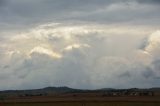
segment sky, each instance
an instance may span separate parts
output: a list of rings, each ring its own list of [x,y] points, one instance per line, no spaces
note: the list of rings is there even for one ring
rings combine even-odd
[[[160,0],[0,0],[0,86],[0,90],[21,89],[33,89],[51,86],[66,86],[74,88],[85,89],[112,88],[145,88],[160,87],[160,13],[159,15],[160,7]]]

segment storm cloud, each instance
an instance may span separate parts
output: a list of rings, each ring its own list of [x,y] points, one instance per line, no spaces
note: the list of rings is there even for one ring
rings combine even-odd
[[[40,24],[44,24],[50,22],[56,22],[75,23],[79,22],[84,23],[95,23],[116,24],[120,24],[127,25],[125,24],[134,25],[143,25],[148,26],[150,25],[155,26],[159,25],[159,17],[160,17],[158,13],[160,9],[159,5],[158,0],[109,0],[100,0],[102,1],[95,0],[89,1],[91,0],[67,0],[69,1],[63,0],[39,0],[38,2],[30,0],[20,1],[22,0],[2,0],[1,3],[0,15],[1,14],[0,20],[1,28],[5,29],[9,28],[10,29],[14,29],[18,28],[23,30],[25,28],[32,27]]]
[[[1,90],[6,89],[22,89],[39,88],[49,86],[67,86],[75,88],[94,89],[107,87],[110,88],[126,88],[137,87],[144,88],[160,86],[160,57],[160,31],[159,27],[160,23],[160,16],[158,13],[160,8],[158,0],[100,0],[41,0],[37,1],[27,0],[1,0],[0,4],[0,78]]]

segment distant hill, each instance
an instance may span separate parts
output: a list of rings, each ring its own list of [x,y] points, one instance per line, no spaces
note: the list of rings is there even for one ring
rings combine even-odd
[[[45,87],[47,88],[37,89],[23,90],[10,90],[0,91],[0,96],[3,95],[11,96],[9,95],[13,96],[22,95],[35,95],[42,94],[43,95],[48,94],[52,95],[53,94],[59,94],[72,92],[76,92],[81,91],[81,90],[69,88],[70,87]]]
[[[0,96],[35,96],[50,95],[56,95],[60,94],[73,93],[94,93],[92,92],[97,93],[112,92],[114,91],[115,92],[132,91],[132,92],[139,91],[147,91],[160,92],[160,88],[156,88],[144,89],[133,88],[129,89],[118,89],[106,88],[94,90],[89,90],[75,89],[67,87],[45,87],[47,88],[38,89],[22,90],[12,90],[0,91]]]

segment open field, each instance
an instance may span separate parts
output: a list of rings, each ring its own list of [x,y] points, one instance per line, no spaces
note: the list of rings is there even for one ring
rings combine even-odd
[[[38,102],[34,102],[30,103],[31,102],[17,103],[9,103],[1,104],[1,106],[160,106],[160,102],[91,102],[93,101],[87,102],[75,102],[71,101],[73,102],[41,102],[43,103]]]
[[[160,106],[160,103],[151,103],[137,102],[139,103],[131,102],[87,102],[83,103],[79,102],[64,102],[56,103],[52,102],[54,103],[18,103],[12,104],[14,103],[10,104],[11,103],[6,104],[2,104],[2,106]]]
[[[12,91],[4,91],[0,92],[0,106],[160,106],[160,91],[159,89],[149,90],[133,89],[117,90],[77,90],[64,87],[56,88],[50,87],[48,88],[40,89],[36,90],[32,90]]]
[[[0,106],[160,106],[160,98],[159,96],[155,97],[54,97],[51,96],[47,97],[39,97],[17,98],[13,98],[6,100],[0,102]]]

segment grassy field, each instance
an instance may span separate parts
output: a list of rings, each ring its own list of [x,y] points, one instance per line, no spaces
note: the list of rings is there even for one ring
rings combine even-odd
[[[75,96],[77,97],[71,96],[33,96],[31,97],[17,97],[19,98],[14,97],[6,99],[1,100],[0,102],[0,106],[160,106],[160,96],[143,96],[131,97],[127,96],[117,97],[107,97],[97,96],[99,97],[93,96],[89,97],[81,96]]]
[[[152,102],[45,102],[39,103],[33,102],[35,103],[8,103],[2,104],[1,102],[0,106],[160,106],[160,102],[154,102],[156,103]]]

